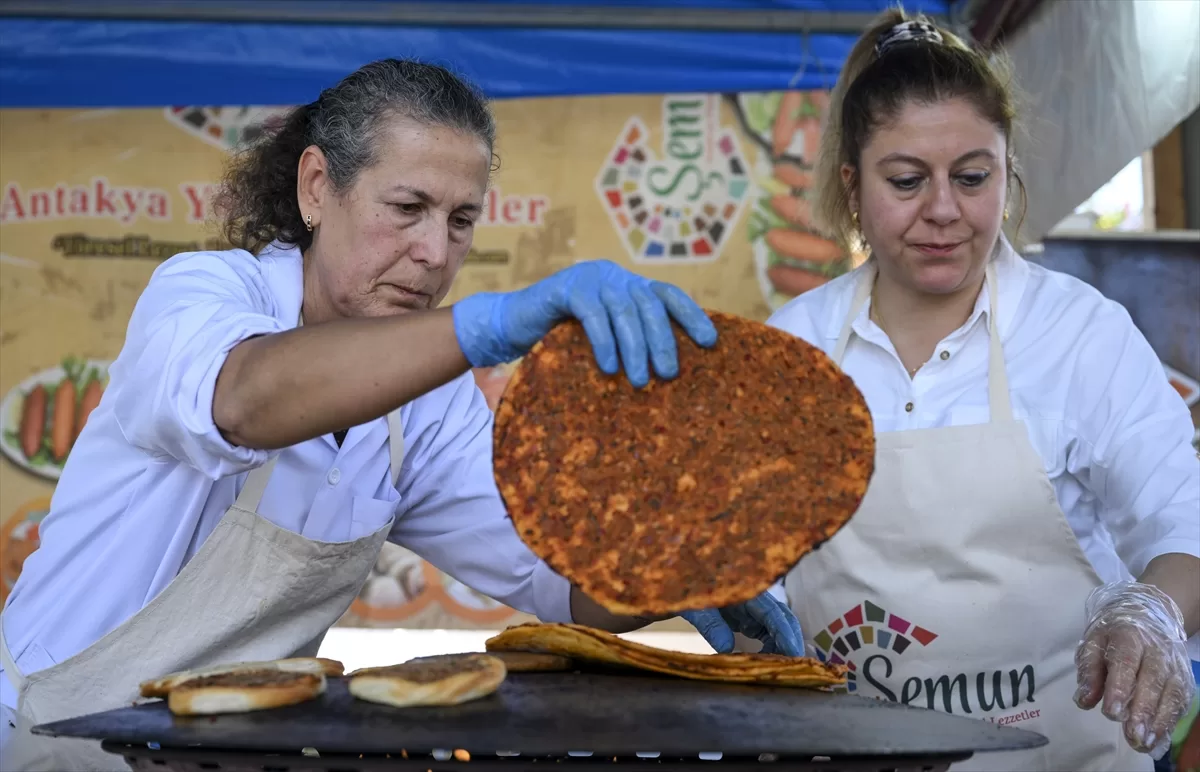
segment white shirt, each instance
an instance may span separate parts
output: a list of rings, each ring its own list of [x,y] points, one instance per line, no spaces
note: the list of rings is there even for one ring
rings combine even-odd
[[[243,339],[296,328],[302,297],[302,265],[299,251],[269,248],[257,258],[245,251],[182,253],[161,264],[132,313],[124,347],[110,369],[110,384],[70,455],[41,528],[41,547],[26,560],[3,614],[4,634],[18,670],[27,675],[77,654],[131,617],[167,586],[204,543],[243,486],[247,473],[276,453],[228,445],[214,425],[212,406],[216,377],[228,352]],[[350,429],[341,447],[328,435],[278,451],[278,460],[257,512],[271,522],[316,541],[349,541],[376,531],[397,515],[389,537],[479,592],[546,621],[570,622],[569,583],[534,556],[517,536],[495,486],[492,464],[492,415],[470,372],[402,407],[406,454],[397,486],[391,485],[387,418]],[[7,678],[0,678],[0,703],[15,708],[16,695]]]
[[[1082,281],[1026,261],[1005,244],[996,259],[998,319],[1015,417],[1024,421],[1071,529],[1101,580],[1108,583],[1136,578],[1154,557],[1170,552],[1200,556],[1200,463],[1191,444],[1193,429],[1188,408],[1166,378],[1162,364],[1125,309]],[[910,379],[887,335],[870,318],[870,300],[855,317],[842,366],[864,396],[878,433],[984,423],[989,420],[987,384],[989,293],[981,291],[969,321],[939,343],[932,358]],[[831,354],[848,313],[862,267],[788,302],[767,321]],[[1192,658],[1200,652],[1193,638]]]

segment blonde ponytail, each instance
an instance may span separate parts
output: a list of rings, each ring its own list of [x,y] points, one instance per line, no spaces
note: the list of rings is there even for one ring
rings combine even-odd
[[[1000,52],[990,55],[973,50],[964,40],[919,14],[908,15],[898,6],[881,13],[854,45],[833,89],[815,170],[813,218],[815,226],[849,253],[866,247],[851,211],[851,195],[856,187],[860,152],[876,128],[894,118],[909,100],[928,102],[957,97],[969,100],[983,116],[1005,134],[1009,149],[1009,171],[1022,195],[1022,217],[1024,205],[1024,186],[1016,172],[1013,147],[1017,102],[1006,57]],[[876,52],[877,41],[897,25],[910,20],[925,23],[941,37],[937,42],[922,40],[886,46],[882,54]],[[841,177],[845,165],[855,170],[847,184]]]
[[[875,42],[880,35],[908,18],[900,7],[883,11],[857,41],[849,54],[832,92],[825,126],[822,132],[814,179],[815,197],[813,209],[814,224],[848,254],[861,248],[861,240],[851,212],[849,191],[842,179],[842,166],[849,162],[843,140],[843,123],[842,108],[848,88],[875,59]]]

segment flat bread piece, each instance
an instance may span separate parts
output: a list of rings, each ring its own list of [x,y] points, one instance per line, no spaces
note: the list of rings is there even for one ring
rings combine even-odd
[[[344,675],[344,665],[339,661],[328,658],[314,657],[312,658],[289,658],[274,660],[273,663],[280,669],[291,672],[321,672],[327,677],[336,677]]]
[[[140,692],[142,697],[166,698],[172,689],[190,680],[202,677],[229,673],[275,669],[287,672],[322,674],[328,677],[343,676],[344,668],[342,663],[333,659],[314,657],[301,657],[264,661],[250,661],[218,665],[181,671],[140,683]]]
[[[531,623],[511,627],[485,642],[489,652],[522,651],[557,654],[584,663],[589,662],[666,674],[696,680],[765,684],[790,687],[819,688],[845,684],[847,666],[824,663],[810,657],[789,657],[784,655],[739,653],[702,655],[655,648],[621,638],[613,634],[580,625]]]
[[[193,678],[171,689],[167,697],[168,707],[175,715],[205,715],[249,712],[296,704],[316,698],[325,691],[327,682],[323,673],[298,672],[271,668],[243,670]]]
[[[612,613],[644,617],[742,603],[765,591],[805,555],[833,536],[857,511],[874,470],[875,436],[866,402],[850,378],[820,350],[787,332],[739,317],[710,312],[720,337],[714,349],[702,349],[676,328],[680,377],[635,390],[623,374],[609,376],[600,371],[581,324],[570,320],[557,326],[522,359],[499,402],[494,427],[494,474],[500,492],[520,538],[551,567]]]
[[[487,654],[501,660],[504,664],[508,673],[547,672],[565,672],[574,669],[574,663],[570,658],[555,654],[518,651],[494,651]],[[445,654],[415,658],[408,662],[423,662],[444,660],[463,656],[460,654]]]
[[[450,706],[482,698],[495,692],[506,677],[506,667],[501,659],[485,654],[473,654],[447,655],[435,660],[413,661],[388,667],[372,668],[356,671],[350,674],[348,688],[352,696],[365,701],[397,707],[432,706]]]

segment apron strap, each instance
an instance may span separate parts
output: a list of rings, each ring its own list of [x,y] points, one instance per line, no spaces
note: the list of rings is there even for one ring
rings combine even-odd
[[[0,614],[0,664],[3,668],[6,676],[13,688],[19,692],[23,685],[25,680],[24,676],[17,667],[7,645],[5,636],[3,630],[3,618]]]
[[[243,486],[236,499],[235,504],[238,508],[251,512],[257,513],[259,505],[279,456],[277,454],[268,460],[265,464],[250,471]]]
[[[391,475],[393,487],[398,485],[400,474],[405,452],[405,444],[401,414],[401,410],[399,408],[387,415],[387,420],[389,432],[389,448]]]
[[[1003,421],[1011,421],[1013,417],[1005,360],[998,325],[999,316],[997,279],[994,260],[987,265],[986,280],[989,296],[988,326],[989,330],[989,364],[988,371],[989,411],[992,422]]]
[[[990,261],[986,267],[985,279],[989,300],[988,322],[989,338],[988,394],[991,421],[1011,421],[1013,416],[1004,355],[998,325],[998,293],[995,261]],[[852,325],[869,297],[877,275],[877,267],[872,263],[868,263],[856,285],[854,294],[831,358],[841,368],[852,330]]]
[[[278,454],[268,460],[265,464],[250,471],[244,484],[236,499],[236,506],[244,510],[256,513],[278,458]],[[389,443],[390,471],[393,488],[398,484],[402,464],[404,459],[405,446],[400,408],[387,415],[389,434]],[[297,326],[304,326],[302,313]]]

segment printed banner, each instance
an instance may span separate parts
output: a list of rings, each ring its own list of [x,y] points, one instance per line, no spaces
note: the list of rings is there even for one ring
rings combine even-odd
[[[706,307],[762,320],[788,299],[845,270],[848,260],[810,229],[808,198],[826,95],[817,91],[733,95],[701,94],[498,101],[500,169],[488,194],[473,248],[447,303],[477,291],[503,291],[527,285],[579,260],[608,257],[652,278],[676,283]],[[178,252],[224,248],[211,223],[210,199],[228,153],[284,117],[286,108],[184,106],[160,109],[0,111],[0,395],[0,547],[4,548],[0,592],[7,597],[25,557],[36,548],[39,526],[71,446],[106,385],[108,365],[120,350],[133,306],[157,264]],[[451,579],[407,550],[389,544],[344,622],[355,625],[496,628],[519,620],[521,616]],[[476,372],[477,382],[494,408],[512,365]]]

